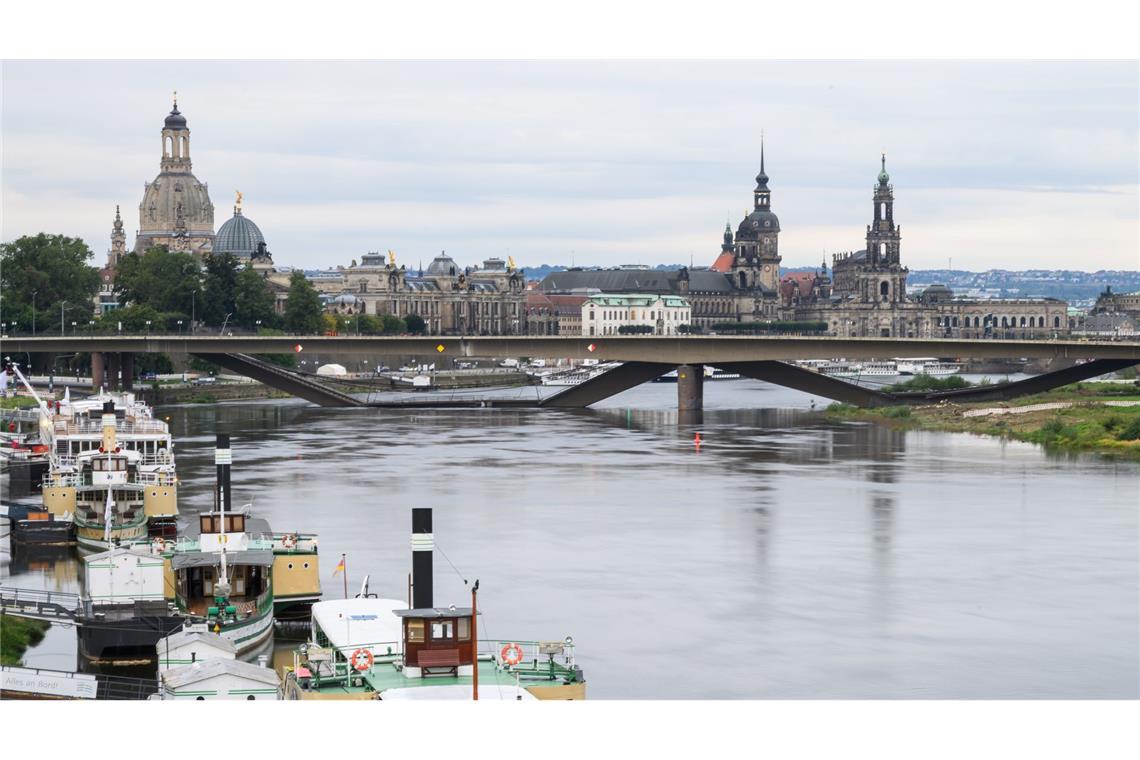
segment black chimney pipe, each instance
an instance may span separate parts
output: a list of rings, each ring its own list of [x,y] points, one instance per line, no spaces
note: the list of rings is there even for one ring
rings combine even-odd
[[[215,461],[217,473],[217,507],[229,513],[232,507],[230,474],[232,459],[229,434],[217,433],[216,440]]]
[[[413,609],[433,608],[433,555],[432,508],[412,508],[412,535]]]

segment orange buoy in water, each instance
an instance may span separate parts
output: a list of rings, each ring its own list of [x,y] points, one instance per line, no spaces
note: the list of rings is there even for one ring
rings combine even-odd
[[[695,433],[694,442],[695,446],[700,447],[702,440],[700,432],[699,431]]]

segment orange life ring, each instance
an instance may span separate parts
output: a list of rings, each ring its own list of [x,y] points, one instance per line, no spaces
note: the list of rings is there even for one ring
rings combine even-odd
[[[516,643],[508,643],[501,649],[500,654],[502,661],[511,666],[519,664],[523,658],[523,651],[520,645]]]
[[[351,662],[352,666],[360,673],[371,668],[373,664],[374,660],[372,652],[368,649],[363,648],[359,648],[352,653]]]

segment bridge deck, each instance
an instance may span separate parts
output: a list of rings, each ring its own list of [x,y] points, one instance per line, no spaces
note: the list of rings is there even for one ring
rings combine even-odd
[[[4,352],[119,352],[189,354],[235,354],[306,353],[434,355],[449,357],[508,357],[529,356],[686,364],[846,357],[850,359],[890,358],[896,356],[928,356],[970,358],[1102,358],[1131,359],[1140,364],[1140,343],[1119,341],[878,338],[752,336],[610,336],[593,338],[572,336],[444,336],[416,337],[366,336],[209,336],[203,335],[4,337]]]

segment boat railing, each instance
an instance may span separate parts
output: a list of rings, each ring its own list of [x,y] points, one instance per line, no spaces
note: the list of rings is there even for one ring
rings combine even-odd
[[[182,536],[178,538],[174,543],[173,548],[174,552],[195,552],[202,551],[200,540]],[[273,541],[262,538],[247,538],[245,550],[263,550],[272,551],[273,547]]]
[[[172,473],[165,472],[143,471],[137,471],[135,480],[142,484],[151,486],[174,485],[177,481],[176,476]]]
[[[151,419],[119,419],[116,423],[116,436],[143,434],[168,434],[168,427],[165,422]],[[52,426],[55,435],[70,435],[101,434],[103,429],[101,420],[81,419],[54,419]]]
[[[318,541],[318,534],[296,533],[275,533],[271,535],[262,537],[271,542],[273,550],[277,552],[311,553],[317,551]],[[286,546],[287,539],[292,539],[292,546]]]

